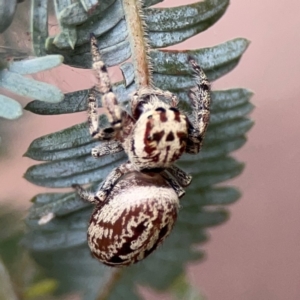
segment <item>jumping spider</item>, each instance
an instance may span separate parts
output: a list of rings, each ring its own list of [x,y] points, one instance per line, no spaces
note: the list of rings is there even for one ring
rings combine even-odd
[[[92,149],[92,155],[97,158],[125,150],[129,161],[112,170],[94,195],[76,184],[72,185],[81,198],[96,205],[90,221],[88,232],[88,242],[93,255],[105,264],[112,266],[123,266],[138,262],[152,252],[169,234],[176,219],[179,205],[179,200],[185,193],[183,188],[190,184],[192,177],[173,164],[184,152],[194,154],[199,153],[209,120],[210,86],[205,74],[193,58],[189,58],[189,62],[196,74],[196,87],[190,89],[189,94],[193,111],[191,120],[177,108],[178,100],[174,94],[154,88],[141,88],[134,93],[130,102],[131,106],[131,116],[120,107],[112,88],[105,64],[101,59],[96,38],[91,34],[91,50],[93,65],[98,81],[96,88],[102,95],[102,106],[106,109],[110,128],[99,128],[96,95],[96,89],[91,89],[88,98],[88,118],[89,130],[92,137],[106,143]]]

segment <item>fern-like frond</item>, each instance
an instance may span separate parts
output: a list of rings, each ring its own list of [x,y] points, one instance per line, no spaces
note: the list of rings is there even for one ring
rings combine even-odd
[[[94,299],[99,292],[108,299],[140,299],[135,290],[135,284],[147,285],[162,290],[168,289],[177,278],[182,275],[186,263],[203,258],[203,253],[192,246],[207,241],[206,228],[223,223],[229,216],[224,206],[235,202],[241,194],[233,187],[218,187],[214,185],[239,175],[245,166],[231,157],[231,152],[243,146],[246,141],[246,134],[254,123],[247,116],[253,108],[250,100],[252,93],[246,89],[240,88],[221,91],[213,91],[211,120],[202,152],[195,156],[184,155],[178,164],[193,175],[194,180],[182,202],[178,220],[173,232],[160,249],[140,263],[116,273],[93,260],[90,256],[86,243],[87,222],[93,208],[79,199],[73,192],[40,194],[35,197],[26,222],[29,229],[23,243],[31,252],[36,261],[46,268],[47,272],[61,281],[60,291],[83,291],[86,299]],[[245,39],[238,38],[210,48],[181,51],[159,49],[185,40],[212,26],[226,12],[229,0],[207,0],[173,8],[149,8],[162,0],[144,0],[143,7],[137,4],[138,0],[93,0],[69,1],[55,0],[55,9],[61,32],[49,38],[47,20],[48,0],[34,0],[32,5],[32,23],[34,48],[37,55],[48,54],[61,54],[66,64],[82,68],[91,68],[91,58],[88,41],[89,33],[93,32],[97,37],[102,57],[108,66],[120,65],[124,79],[114,84],[113,89],[121,103],[125,106],[129,100],[129,95],[140,86],[153,83],[156,87],[174,92],[180,98],[183,110],[190,110],[187,89],[193,86],[193,79],[186,63],[188,55],[192,55],[201,65],[212,82],[226,74],[236,66],[250,43]],[[91,184],[92,190],[115,167],[126,159],[124,154],[116,154],[96,160],[90,156],[90,149],[98,143],[90,138],[87,125],[83,123],[39,138],[32,142],[25,155],[33,159],[46,162],[29,167],[24,178],[35,184],[47,187],[70,187],[72,183]],[[66,93],[61,103],[47,103],[36,100],[25,106],[28,111],[43,115],[74,113],[85,110],[85,100],[89,90]],[[48,216],[52,220],[40,226],[40,219]],[[133,36],[132,25],[141,32]],[[106,123],[106,117],[101,117],[100,122]]]

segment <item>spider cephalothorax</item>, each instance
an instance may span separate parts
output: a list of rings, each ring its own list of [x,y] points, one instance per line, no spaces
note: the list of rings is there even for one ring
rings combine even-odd
[[[107,109],[108,117],[111,127],[107,128],[98,128],[98,118],[96,100],[94,90],[92,90],[89,96],[88,106],[90,134],[96,139],[110,141],[107,145],[111,149],[106,149],[104,144],[92,151],[92,154],[97,157],[114,152],[125,151],[130,161],[138,171],[161,170],[168,168],[185,152],[190,153],[198,153],[209,121],[210,87],[206,77],[202,70],[192,58],[188,60],[195,71],[196,77],[196,87],[190,90],[189,94],[193,110],[192,120],[190,121],[187,116],[177,108],[178,100],[176,96],[168,91],[163,91],[156,88],[141,88],[134,93],[130,102],[131,106],[131,116],[118,105],[117,99],[113,92],[106,68],[101,59],[97,44],[97,39],[93,36],[91,38],[91,51],[93,59],[93,67],[98,79],[97,89],[102,95],[102,106]]]
[[[189,126],[188,118],[176,108],[177,102],[172,99],[173,95],[169,93],[164,93],[159,90],[144,89],[135,93],[133,97],[137,97],[133,101],[138,103],[136,106],[132,105],[132,114],[136,120],[132,129],[124,144],[124,149],[127,154],[130,161],[139,171],[146,171],[156,169],[164,169],[169,167],[182,155],[186,148]],[[159,96],[163,96],[169,103],[162,101]]]
[[[97,44],[96,38],[91,35],[91,50],[93,61],[93,67],[99,80],[96,89],[91,89],[88,98],[88,120],[90,133],[93,138],[106,142],[92,150],[92,156],[97,157],[125,151],[128,157],[128,162],[114,169],[103,182],[95,194],[88,192],[78,185],[73,185],[80,197],[96,205],[96,208],[92,216],[88,232],[88,240],[90,248],[94,256],[107,265],[116,266],[128,265],[139,261],[152,252],[166,237],[170,232],[176,219],[179,205],[178,199],[182,197],[185,192],[183,188],[190,184],[192,177],[173,164],[184,152],[193,154],[199,152],[209,121],[210,87],[205,75],[194,59],[190,58],[189,62],[196,73],[196,87],[188,91],[193,111],[191,120],[177,108],[178,100],[176,96],[170,92],[148,87],[137,90],[131,98],[131,115],[119,106],[116,97],[113,92],[106,68],[101,59]],[[110,128],[99,128],[97,111],[96,90],[102,93],[102,106],[106,108]]]

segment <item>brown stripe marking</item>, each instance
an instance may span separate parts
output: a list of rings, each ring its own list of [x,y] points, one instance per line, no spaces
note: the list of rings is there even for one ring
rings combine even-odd
[[[172,131],[170,131],[166,138],[166,141],[172,141],[176,138],[175,137]]]
[[[157,142],[157,145],[163,137],[165,133],[165,132],[163,129],[162,131],[153,133],[152,140]]]
[[[184,152],[186,148],[186,143],[185,143],[180,147],[179,151],[176,151],[173,155],[171,159],[171,162],[173,162],[179,159]]]
[[[180,144],[183,144],[181,143],[186,142],[187,138],[187,133],[185,132],[180,131],[176,133],[176,134],[180,141]]]
[[[163,122],[167,122],[167,120],[168,120],[165,112],[161,112],[160,115],[160,121]]]
[[[180,114],[179,110],[173,107],[172,107],[168,109],[174,112],[174,120],[178,122],[182,121],[180,119]]]
[[[151,154],[155,149],[155,147],[150,146],[149,143],[149,137],[151,137],[150,133],[152,129],[153,125],[152,126],[152,121],[151,119],[147,121],[146,128],[144,136],[144,145],[145,145],[144,149],[146,153]]]

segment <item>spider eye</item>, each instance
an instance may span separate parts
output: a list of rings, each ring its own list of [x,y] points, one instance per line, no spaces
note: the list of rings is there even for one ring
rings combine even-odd
[[[106,133],[113,133],[114,131],[114,129],[110,127],[109,128],[105,128],[103,131]]]
[[[153,139],[151,135],[148,135],[147,137],[147,141],[152,141]]]
[[[165,112],[167,111],[162,107],[159,107],[155,109],[155,111],[159,111],[164,113]]]
[[[177,113],[179,113],[179,110],[178,109],[174,107],[171,107],[168,109]]]

